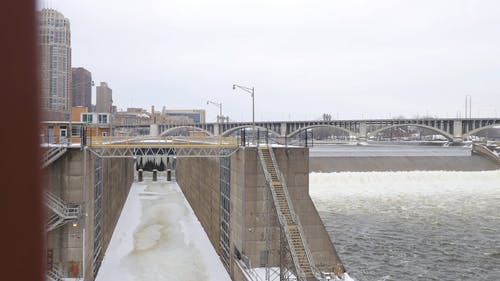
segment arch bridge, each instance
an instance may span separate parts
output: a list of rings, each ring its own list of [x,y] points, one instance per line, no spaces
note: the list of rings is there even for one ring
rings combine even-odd
[[[445,137],[454,142],[461,142],[463,138],[480,132],[486,129],[500,127],[500,118],[420,118],[418,119],[384,119],[338,120],[324,121],[320,120],[304,121],[261,121],[255,122],[255,128],[261,131],[266,131],[271,134],[283,137],[291,137],[305,130],[320,127],[328,127],[338,129],[361,141],[367,140],[369,137],[373,137],[385,130],[398,127],[405,127],[412,126],[429,129]],[[225,123],[206,123],[184,124],[155,124],[149,126],[157,126],[157,132],[161,135],[167,135],[178,127],[189,128],[193,130],[203,132],[213,136],[227,136],[239,130],[253,127],[252,122],[229,122]]]

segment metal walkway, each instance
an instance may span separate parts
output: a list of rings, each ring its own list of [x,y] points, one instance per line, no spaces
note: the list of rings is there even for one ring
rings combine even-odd
[[[62,281],[64,280],[64,276],[62,270],[61,270],[57,267],[53,266],[53,268],[46,271],[46,280],[49,281]]]
[[[259,147],[258,151],[260,160],[262,165],[267,182],[270,188],[274,203],[282,230],[284,232],[291,255],[297,276],[297,280],[321,280],[321,273],[315,266],[300,222],[298,217],[294,211],[290,196],[289,196],[284,178],[279,169],[273,152],[271,147]]]
[[[239,139],[232,137],[159,137],[141,136],[143,137],[104,137],[87,139],[87,145],[89,150],[99,157],[112,158],[117,158],[141,156],[164,156],[187,157],[222,157],[229,156],[239,148]]]
[[[64,154],[67,150],[67,146],[65,145],[59,145],[52,147],[48,147],[48,149],[43,153],[42,158],[42,166],[41,164],[42,169],[46,167],[52,163]]]
[[[67,204],[61,199],[55,195],[47,191],[45,194],[45,203],[49,209],[54,213],[49,217],[46,224],[46,231],[48,232],[53,230],[63,225],[72,220],[78,219],[80,214],[80,207],[77,205]]]

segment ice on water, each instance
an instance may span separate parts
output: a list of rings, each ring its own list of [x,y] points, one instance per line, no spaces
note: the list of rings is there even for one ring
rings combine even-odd
[[[167,183],[161,179],[157,182],[145,181],[145,183],[135,183],[132,187],[114,233],[97,278],[98,281],[139,281],[143,280],[172,281],[210,280],[217,281],[225,281],[230,279],[201,226],[178,187],[176,183]]]

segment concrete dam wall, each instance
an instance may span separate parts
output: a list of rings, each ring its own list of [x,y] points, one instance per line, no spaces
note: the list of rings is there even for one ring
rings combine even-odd
[[[126,199],[134,177],[133,158],[112,158],[105,159],[97,157],[90,152],[84,151],[79,148],[71,148],[62,156],[43,170],[46,189],[54,200],[58,202],[60,206],[66,206],[79,209],[77,219],[67,220],[47,231],[46,241],[47,255],[47,270],[58,273],[65,277],[85,277],[85,280],[93,280],[108,245]],[[55,212],[51,208],[47,208],[47,216],[50,226],[50,218],[55,216]]]
[[[251,267],[280,267],[280,228],[273,202],[258,156],[257,148],[241,148],[229,158],[185,158],[177,159],[176,176],[178,183],[191,206],[198,217],[210,240],[230,274],[233,280],[245,280],[238,263],[242,262]],[[307,148],[273,148],[279,167],[285,178],[293,206],[302,224],[309,247],[316,265],[322,271],[332,272],[334,266],[340,263],[337,253],[309,195],[309,152]]]
[[[310,162],[310,172],[359,172],[382,171],[467,171],[478,171],[495,170],[500,169],[500,165],[496,164],[491,160],[483,156],[473,154],[470,156],[387,156],[365,157],[311,157]]]

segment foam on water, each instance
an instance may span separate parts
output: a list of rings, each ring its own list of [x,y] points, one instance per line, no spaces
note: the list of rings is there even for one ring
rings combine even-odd
[[[310,173],[310,193],[347,269],[359,281],[383,280],[465,280],[500,280],[500,259],[494,254],[500,252],[500,189],[500,171],[489,171],[485,172],[380,172],[358,173]],[[482,276],[477,279],[473,276]]]

